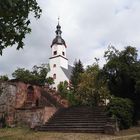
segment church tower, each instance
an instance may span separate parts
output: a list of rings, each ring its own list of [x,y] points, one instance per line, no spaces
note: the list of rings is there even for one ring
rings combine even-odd
[[[69,64],[68,66],[68,60],[66,56],[66,51],[67,47],[65,42],[63,38],[61,36],[62,32],[61,29],[61,25],[60,27],[59,22],[58,20],[58,25],[56,27],[56,32],[55,30],[56,36],[52,42],[51,49],[51,57],[49,58],[50,60],[49,64],[50,66],[50,71],[47,76],[48,77],[52,77],[54,79],[54,83],[53,87],[57,89],[57,85],[61,82],[67,81],[68,83],[70,78],[72,68]]]

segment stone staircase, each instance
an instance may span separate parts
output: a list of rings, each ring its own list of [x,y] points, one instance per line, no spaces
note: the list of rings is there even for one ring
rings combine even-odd
[[[102,107],[96,107],[92,108],[90,107],[86,107],[80,106],[82,107],[72,107],[60,109],[54,114],[46,124],[39,127],[38,128],[39,131],[49,131],[72,132],[88,132],[103,133],[104,131],[104,127],[107,121],[107,116],[105,115],[104,108]]]
[[[43,101],[47,100],[47,102],[48,102],[54,106],[58,108],[65,108],[69,106],[69,104],[68,100],[64,99],[55,91],[49,89],[45,89],[45,87],[42,91],[41,96],[42,94],[42,98],[46,99]],[[40,101],[41,103],[43,102],[41,101]]]

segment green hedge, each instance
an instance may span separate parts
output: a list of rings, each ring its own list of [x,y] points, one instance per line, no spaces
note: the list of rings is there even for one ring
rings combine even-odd
[[[133,105],[132,101],[129,99],[120,98],[116,97],[112,97],[114,98],[111,98],[110,102],[107,107],[107,114],[111,117],[116,117],[119,123],[120,130],[121,129],[126,129],[132,126],[133,120],[133,116],[134,112]]]

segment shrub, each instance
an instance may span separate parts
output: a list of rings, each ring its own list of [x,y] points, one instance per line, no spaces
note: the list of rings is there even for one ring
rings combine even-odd
[[[1,75],[0,77],[0,81],[8,81],[9,79],[7,75]]]
[[[61,96],[62,98],[67,99],[72,106],[75,106],[80,104],[80,103],[77,99],[75,95],[72,90],[69,89],[67,81],[63,81],[65,82],[60,82],[58,86],[58,92]]]
[[[68,100],[72,106],[76,106],[81,105],[81,102],[77,100],[76,96],[75,95],[72,91],[68,91],[66,98]]]
[[[58,86],[58,92],[61,96],[62,98],[66,98],[68,91],[68,82],[66,81],[62,82],[60,82]]]
[[[133,117],[134,110],[133,108],[133,104],[131,100],[129,99],[120,98],[116,97],[112,97],[114,98],[111,98],[110,102],[107,107],[107,114],[111,117],[113,116],[114,118],[115,116],[119,123],[119,128],[122,129],[126,129],[130,127],[131,125],[132,127]]]

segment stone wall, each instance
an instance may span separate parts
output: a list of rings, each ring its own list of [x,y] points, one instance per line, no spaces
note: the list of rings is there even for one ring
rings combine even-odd
[[[34,90],[33,93],[34,91],[34,95],[33,102],[34,102],[41,97],[41,87],[34,85],[26,84],[22,82],[16,82],[17,91],[16,94],[16,108],[20,108],[24,106],[27,100],[28,87],[31,86],[32,86]]]
[[[28,88],[30,85],[31,84],[26,84],[22,82],[13,82],[15,83],[9,82],[1,82],[0,85],[0,112],[4,112],[8,109],[9,109],[8,107],[20,108],[23,107],[27,99],[27,96]],[[34,90],[34,99],[32,100],[35,100],[41,97],[41,87],[34,85],[32,85],[32,86]]]
[[[15,123],[15,121],[21,120],[19,118],[19,116],[17,120],[15,120],[15,116],[17,116],[16,112],[17,113],[16,109],[20,109],[25,107],[26,102],[27,98],[27,94],[28,90],[27,90],[30,85],[22,82],[1,82],[0,85],[0,119],[3,115],[5,117],[7,125],[11,125]],[[24,116],[28,115],[24,118],[28,118],[28,116],[31,116],[36,114],[38,118],[40,110],[30,110],[29,112],[28,108],[26,111],[19,111],[22,112],[20,117],[21,117],[22,120],[23,116],[22,115],[25,114]],[[33,85],[34,93],[34,97],[33,102],[37,101],[35,100],[41,97],[41,88],[39,86]],[[28,119],[26,119],[27,121],[28,123]],[[32,106],[31,107],[32,109]]]
[[[17,90],[16,86],[11,84],[10,86],[8,83],[0,83],[0,112],[3,113],[1,112],[6,112],[10,110],[15,107],[16,95],[16,90]]]
[[[48,121],[55,113],[58,109],[54,107],[45,107],[44,110],[43,124],[45,124],[47,121],[48,123]]]
[[[0,83],[0,118],[3,116],[1,115],[5,115],[8,122],[8,123],[13,122],[14,118],[15,107],[16,103],[16,91],[17,89],[15,85],[13,84],[8,85],[10,84],[6,82],[2,83]]]
[[[37,108],[39,109],[35,108],[37,109],[23,109],[25,110],[20,109],[16,110],[16,112],[15,119],[18,125],[24,125],[22,124],[30,126],[33,124],[37,124],[35,125],[40,124],[44,123],[43,122],[44,116],[44,108]]]
[[[40,107],[32,106],[33,105],[26,106],[27,96],[28,91],[28,87],[31,86],[31,85],[23,83],[24,82],[13,82],[15,83],[9,82],[4,82],[0,83],[0,119],[3,114],[6,116],[6,121],[9,126],[13,125],[14,123],[21,124],[31,125],[35,124],[39,124],[47,122],[50,117],[55,113],[57,109],[53,106],[51,108],[50,104],[49,107],[45,106]],[[34,85],[32,85],[32,86],[34,90],[34,95],[33,102],[37,99],[41,99],[41,93],[42,88],[38,86]],[[47,97],[45,101],[47,104]],[[39,100],[41,101],[43,100]]]
[[[18,125],[27,125],[32,128],[34,128],[34,127],[39,125],[44,124],[49,120],[52,115],[53,117],[53,114],[58,110],[54,107],[46,107],[44,108],[27,109],[20,109],[16,110],[16,111],[15,115],[16,113],[15,119]]]
[[[45,88],[43,88],[39,86],[34,85],[26,84],[22,82],[1,82],[0,85],[0,119],[3,114],[5,115],[7,124],[10,126],[17,123],[18,124],[28,124],[29,126],[33,126],[37,124],[41,124],[46,123],[53,114],[57,111],[57,107],[68,107],[69,105],[68,101],[67,101],[63,99],[55,92],[54,91],[52,92]],[[30,99],[33,101],[29,102],[28,99],[29,95],[28,95],[30,91],[29,87],[31,87],[32,90],[33,88],[33,98]],[[36,105],[36,101],[38,100],[38,105]]]

